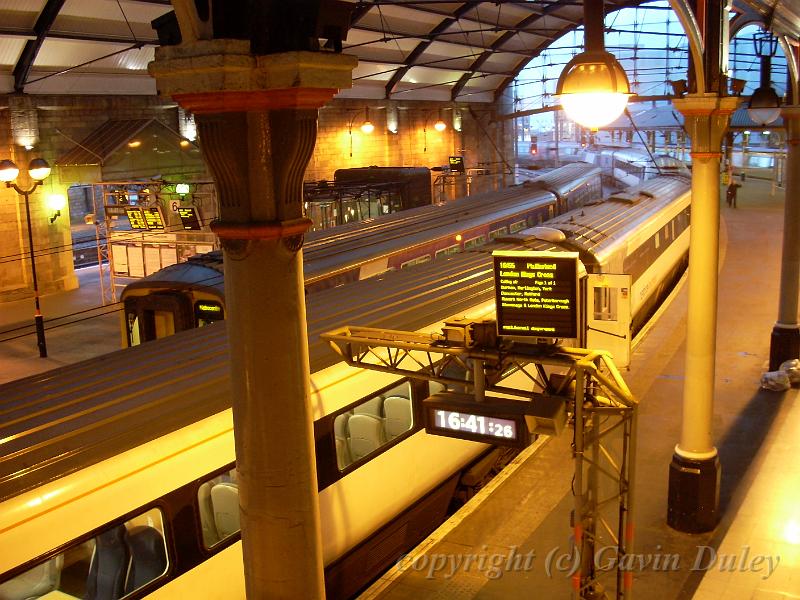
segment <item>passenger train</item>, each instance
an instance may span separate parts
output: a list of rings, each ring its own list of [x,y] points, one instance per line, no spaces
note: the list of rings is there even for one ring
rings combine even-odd
[[[327,230],[308,233],[304,247],[304,269],[306,292],[312,292],[428,261],[438,257],[468,250],[498,236],[521,230],[577,207],[602,195],[600,169],[581,162],[537,176],[534,180],[500,191],[471,196],[442,205],[421,207]],[[124,306],[123,321],[123,345],[128,346],[224,319],[225,314],[222,253],[218,251],[193,257],[189,261],[170,266],[128,285],[120,296]]]
[[[221,322],[0,386],[0,584],[0,599],[141,598],[244,598],[226,332]],[[495,308],[491,251],[517,249],[578,251],[583,268],[580,281],[582,324],[579,343],[599,348],[602,339],[629,341],[686,263],[690,222],[690,185],[687,178],[663,175],[623,193],[563,214],[541,226],[503,235],[487,245],[307,296],[312,399],[327,593],[330,598],[350,598],[428,534],[443,519],[462,472],[491,449],[483,444],[425,434],[421,417],[421,401],[441,386],[353,368],[338,361],[318,334],[348,324],[421,331],[438,331],[444,318],[490,318]]]
[[[643,147],[618,148],[597,146],[591,150],[587,150],[583,155],[584,160],[601,168],[604,174],[612,179],[615,184],[624,187],[631,187],[659,174],[666,173],[680,172],[688,175],[688,169],[683,161],[663,153],[649,153]]]

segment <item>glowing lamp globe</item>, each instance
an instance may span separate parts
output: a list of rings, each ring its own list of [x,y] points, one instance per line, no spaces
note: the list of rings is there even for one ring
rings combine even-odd
[[[19,174],[19,170],[17,166],[11,161],[6,159],[0,161],[0,181],[8,183],[14,181]]]
[[[35,181],[41,181],[48,177],[51,171],[49,164],[44,159],[36,158],[29,163],[28,170],[29,177]]]
[[[755,123],[762,126],[773,122],[780,116],[780,99],[773,88],[761,86],[753,94],[750,99],[747,110],[749,118]]]
[[[374,130],[374,125],[370,122],[372,121],[367,120],[361,125],[361,129],[363,133],[368,134],[372,133]]]
[[[443,132],[446,128],[446,124],[442,119],[438,119],[434,124],[434,129],[439,132]]]
[[[615,120],[625,110],[630,93],[630,87],[624,71],[613,55],[604,51],[587,51],[575,56],[565,67],[557,84],[556,93],[566,114],[570,119],[587,128],[595,130]]]

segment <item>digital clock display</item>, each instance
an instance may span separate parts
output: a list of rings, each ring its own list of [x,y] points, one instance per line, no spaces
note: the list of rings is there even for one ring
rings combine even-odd
[[[516,422],[509,419],[458,412],[439,409],[434,409],[435,427],[454,432],[466,432],[478,435],[491,436],[503,440],[517,440]]]

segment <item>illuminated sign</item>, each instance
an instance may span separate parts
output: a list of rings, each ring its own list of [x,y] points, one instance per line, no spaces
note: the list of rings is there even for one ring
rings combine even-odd
[[[147,230],[148,226],[141,208],[135,207],[125,207],[125,213],[130,223],[131,229],[136,230]]]
[[[199,301],[195,303],[195,316],[197,326],[203,326],[220,320],[224,320],[224,313],[222,305],[218,302],[212,301]]]
[[[452,431],[467,431],[475,434],[488,435],[503,439],[516,440],[517,430],[516,422],[509,419],[457,412],[440,409],[434,411],[434,416],[437,428],[448,429]]]
[[[197,208],[193,206],[187,206],[185,207],[178,207],[177,212],[180,218],[184,230],[201,230],[200,220]]]
[[[527,402],[487,396],[482,402],[476,402],[473,395],[447,391],[437,393],[423,401],[426,433],[504,446],[525,447],[530,443],[530,434],[524,415],[531,410],[532,404]]]
[[[449,156],[449,167],[451,172],[465,173],[464,157],[462,156]]]
[[[496,307],[498,335],[512,336],[563,338],[576,338],[578,334],[578,254],[566,252],[498,251],[493,253],[494,265]]]
[[[160,208],[156,207],[146,207],[142,209],[147,227],[147,229],[164,229],[164,223]]]

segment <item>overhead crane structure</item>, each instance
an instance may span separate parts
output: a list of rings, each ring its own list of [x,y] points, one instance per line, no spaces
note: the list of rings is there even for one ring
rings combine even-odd
[[[506,340],[493,335],[494,322],[459,322],[446,324],[441,335],[348,326],[321,335],[349,365],[419,379],[434,381],[459,389],[472,390],[474,411],[481,412],[488,398],[508,404],[527,404],[524,410],[531,433],[557,433],[559,426],[552,427],[552,419],[559,419],[554,407],[562,407],[573,421],[574,499],[572,553],[563,568],[571,577],[574,598],[631,598],[632,573],[628,566],[633,547],[634,474],[636,447],[637,401],[631,393],[609,354],[603,351]],[[467,381],[454,375],[454,367],[473,375]]]

